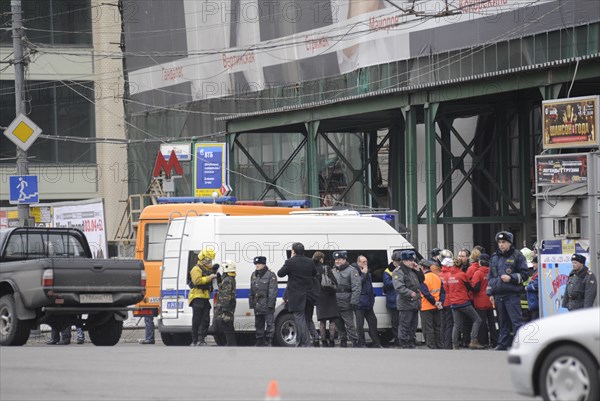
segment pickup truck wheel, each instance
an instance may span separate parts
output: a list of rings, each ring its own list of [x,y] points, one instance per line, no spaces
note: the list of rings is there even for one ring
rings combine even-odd
[[[282,313],[276,320],[274,337],[274,341],[277,345],[285,347],[295,347],[296,343],[296,338],[297,334],[295,322],[293,315],[290,313]]]
[[[122,333],[123,325],[123,321],[118,321],[113,318],[104,324],[103,325],[89,328],[89,333],[90,339],[93,344],[97,346],[112,346],[116,345],[119,341]]]
[[[13,293],[0,297],[0,345],[5,346],[20,346],[25,344],[28,340],[30,334],[31,322],[26,320],[19,320],[16,311],[16,306]]]

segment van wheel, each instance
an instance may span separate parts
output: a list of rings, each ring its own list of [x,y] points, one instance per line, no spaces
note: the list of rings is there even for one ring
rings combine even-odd
[[[168,346],[172,346],[175,345],[173,334],[171,333],[160,332],[161,339],[164,345]]]
[[[381,331],[378,333],[380,338],[380,341],[382,345],[386,345],[387,344],[394,339],[393,332],[391,329],[387,329],[382,331]]]
[[[191,333],[176,333],[172,335],[173,341],[173,345],[180,346],[189,346],[192,342]]]
[[[31,321],[25,320],[19,320],[16,311],[16,305],[13,294],[8,294],[0,297],[0,345],[5,346],[21,346],[27,343],[30,333],[31,325],[32,327]]]
[[[285,347],[295,347],[297,334],[295,322],[293,315],[290,313],[282,313],[276,320],[274,337],[274,341],[277,345]]]
[[[97,346],[113,346],[117,344],[120,340],[123,328],[123,321],[117,320],[112,318],[102,325],[98,326],[91,327],[88,329],[91,342]]]

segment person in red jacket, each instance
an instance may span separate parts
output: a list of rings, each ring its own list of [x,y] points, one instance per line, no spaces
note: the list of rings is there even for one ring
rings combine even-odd
[[[450,270],[454,263],[452,258],[447,257],[447,258],[442,259],[442,265],[441,272],[439,276],[442,281],[446,295],[441,312],[441,329],[442,349],[452,349],[452,333],[454,322],[450,302],[448,295],[448,278],[450,274]]]
[[[497,345],[498,333],[496,323],[493,311],[493,306],[489,298],[486,294],[486,289],[488,284],[488,280],[490,256],[484,253],[479,256],[479,267],[471,279],[471,284],[474,297],[474,306],[482,321],[478,337],[479,341],[482,346],[490,346],[494,349]]]
[[[453,349],[460,349],[459,342],[459,334],[466,318],[471,319],[473,323],[470,335],[470,341],[467,348],[474,349],[483,349],[478,340],[479,328],[481,324],[481,319],[473,307],[469,298],[469,293],[471,286],[464,273],[461,269],[462,264],[461,260],[457,258],[454,262],[454,266],[452,267],[448,276],[448,292],[447,296],[450,301],[454,322],[452,334],[452,345]]]

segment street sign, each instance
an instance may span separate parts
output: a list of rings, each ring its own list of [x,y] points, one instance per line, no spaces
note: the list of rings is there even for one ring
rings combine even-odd
[[[25,115],[21,114],[13,120],[4,133],[13,143],[24,151],[27,151],[29,148],[42,132],[42,129],[39,127]]]
[[[220,195],[223,196],[227,196],[232,192],[232,188],[226,183],[223,183],[220,188],[219,191]]]
[[[172,170],[175,169],[175,171],[179,176],[183,175],[183,170],[179,162],[174,150],[171,150],[171,154],[167,162],[160,151],[158,152],[155,164],[152,175],[154,177],[158,177],[161,175],[161,171],[164,171],[167,178],[168,179],[172,178],[171,177]]]
[[[34,175],[27,175],[23,176],[9,176],[9,200],[10,204],[35,204],[39,203],[38,177]]]
[[[193,193],[195,197],[211,196],[213,192],[221,193],[221,188],[224,183],[231,190],[228,186],[229,179],[227,143],[196,143],[194,146],[194,187]]]

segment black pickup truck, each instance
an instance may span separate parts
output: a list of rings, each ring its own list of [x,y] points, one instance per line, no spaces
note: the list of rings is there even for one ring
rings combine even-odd
[[[94,345],[115,345],[120,339],[129,306],[135,304],[144,298],[146,279],[142,262],[137,260],[93,259],[89,245],[83,233],[77,229],[24,227],[0,229],[0,345],[22,345],[27,342],[32,328],[43,323],[60,330],[75,324],[83,325]]]

